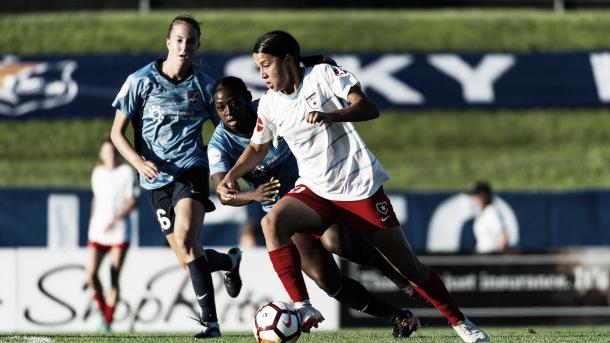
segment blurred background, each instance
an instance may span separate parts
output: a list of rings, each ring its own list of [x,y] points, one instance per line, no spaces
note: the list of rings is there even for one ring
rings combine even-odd
[[[67,0],[59,2],[25,0],[0,2],[0,241],[0,271],[7,281],[0,285],[0,318],[0,331],[95,331],[90,294],[84,288],[83,266],[91,201],[91,177],[101,139],[109,133],[114,113],[111,103],[127,76],[145,64],[166,56],[165,37],[170,20],[178,14],[190,14],[202,22],[202,45],[196,59],[205,72],[217,79],[227,75],[240,76],[257,97],[264,88],[249,54],[256,39],[263,33],[280,28],[293,34],[301,44],[302,54],[325,53],[359,78],[366,93],[380,106],[381,118],[357,125],[359,132],[392,177],[385,185],[413,248],[438,271],[470,317],[484,324],[607,323],[610,318],[610,187],[610,38],[610,0],[374,1],[256,1]],[[118,309],[116,331],[188,331],[175,306],[187,312],[192,310],[170,300],[158,289],[171,289],[193,303],[181,279],[168,277],[161,286],[154,281],[181,270],[168,250],[144,193],[130,217],[133,253],[129,255],[122,279],[127,285]],[[478,253],[474,226],[481,212],[467,192],[480,179],[492,186],[493,203],[502,218],[507,245],[488,253]],[[237,312],[256,309],[256,300],[274,299],[273,287],[262,291],[256,267],[269,262],[259,248],[246,248],[245,261],[251,264],[250,300],[236,304],[219,296],[219,310],[225,308],[224,326],[234,330],[249,330],[249,317]],[[238,229],[249,216],[246,208],[226,208],[217,203],[219,209],[207,217],[201,241],[207,246],[229,247],[238,243]],[[430,308],[397,292],[378,272],[341,261],[343,270],[383,297],[411,307],[429,324],[444,323]],[[381,324],[339,306],[321,294],[336,314],[327,329]],[[203,135],[207,142],[214,127],[206,126]],[[152,309],[146,303],[153,298],[161,305]]]

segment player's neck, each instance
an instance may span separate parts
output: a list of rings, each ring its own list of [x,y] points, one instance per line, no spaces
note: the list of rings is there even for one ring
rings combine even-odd
[[[174,81],[181,81],[191,75],[192,69],[192,64],[188,63],[179,64],[173,63],[167,60],[161,62],[161,68],[163,73],[170,79]]]
[[[289,82],[289,87],[281,91],[283,93],[290,96],[295,94],[298,90],[302,82],[303,77],[301,68],[299,67],[291,73],[291,79]]]

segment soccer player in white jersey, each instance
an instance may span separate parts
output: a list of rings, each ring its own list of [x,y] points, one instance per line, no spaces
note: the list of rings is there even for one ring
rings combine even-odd
[[[135,176],[133,170],[128,166],[120,163],[118,152],[108,137],[102,140],[98,154],[98,163],[92,172],[91,181],[93,195],[88,234],[88,254],[86,268],[87,284],[93,291],[95,302],[103,319],[99,329],[106,332],[110,330],[116,305],[119,298],[120,290],[119,278],[123,264],[130,242],[130,234],[128,230],[127,217],[136,204],[137,189],[135,185]],[[103,288],[98,276],[99,267],[103,259],[109,251],[111,258],[111,290],[107,297],[104,296]]]
[[[334,260],[331,253],[358,264],[375,267],[407,294],[412,294],[412,289],[408,281],[390,265],[384,257],[368,241],[365,237],[351,233],[336,222],[320,237],[309,234],[297,234],[292,237],[301,255],[301,269],[323,290],[338,301],[354,309],[385,320],[393,324],[393,336],[397,338],[407,338],[418,325],[412,325],[417,319],[410,311],[386,302],[368,291],[362,284],[342,274]],[[252,101],[252,96],[243,81],[236,77],[228,76],[218,81],[215,85],[213,95],[216,110],[222,121],[216,128],[208,146],[208,156],[211,178],[215,186],[219,184],[250,143],[250,138],[256,127],[258,101]],[[242,176],[252,189],[232,193],[235,197],[227,201],[221,198],[223,205],[240,206],[257,201],[265,212],[269,212],[277,200],[293,188],[298,177],[298,172],[296,160],[283,139],[278,138],[276,143],[270,148],[264,160],[253,171]]]
[[[419,261],[409,245],[382,186],[388,177],[380,163],[363,142],[351,122],[370,120],[380,116],[376,105],[366,97],[354,75],[339,67],[330,59],[319,56],[301,59],[299,43],[289,34],[282,31],[273,31],[262,36],[256,41],[253,51],[253,58],[268,89],[259,102],[257,126],[247,149],[216,189],[222,197],[231,198],[235,181],[261,161],[276,136],[283,136],[297,160],[300,176],[294,189],[281,199],[263,219],[262,223],[267,247],[273,267],[299,312],[304,333],[319,324],[324,316],[311,305],[300,268],[300,254],[290,237],[298,232],[320,233],[339,217],[351,229],[368,235],[374,245],[399,272],[412,282],[416,291],[440,311],[465,342],[488,342],[489,337],[464,316],[438,275]]]
[[[204,328],[193,338],[213,338],[221,336],[216,310],[211,272],[218,270],[228,271],[225,275],[225,286],[230,296],[236,297],[240,291],[242,283],[239,274],[241,251],[235,247],[226,254],[210,249],[203,249],[199,237],[205,213],[214,210],[214,204],[208,199],[209,189],[209,176],[207,156],[201,133],[203,123],[210,118],[216,125],[219,120],[212,103],[211,92],[214,82],[193,63],[194,54],[199,47],[201,30],[198,22],[190,16],[176,16],[169,25],[166,41],[168,52],[167,58],[150,63],[129,76],[113,103],[116,112],[111,134],[112,140],[121,154],[138,170],[140,185],[147,191],[162,231],[181,264],[188,269],[200,312],[198,320]],[[130,121],[134,128],[134,146],[127,138],[126,129]]]

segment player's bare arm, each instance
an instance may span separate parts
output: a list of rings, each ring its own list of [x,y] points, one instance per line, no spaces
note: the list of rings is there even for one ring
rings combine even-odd
[[[269,182],[261,184],[257,188],[248,190],[240,191],[238,183],[235,183],[234,188],[237,192],[233,194],[233,198],[228,199],[221,197],[221,195],[217,193],[217,195],[222,204],[237,207],[245,205],[254,202],[260,202],[273,201],[275,200],[274,195],[279,193],[279,190],[281,185],[279,180],[272,178]],[[215,188],[217,188],[227,173],[221,172],[211,176]]]
[[[126,115],[122,111],[118,110],[116,112],[111,131],[111,140],[123,157],[137,170],[139,174],[149,179],[153,179],[159,177],[157,166],[152,162],[143,160],[140,155],[136,152],[131,143],[127,138],[125,134],[129,121]]]
[[[264,159],[271,145],[271,141],[261,144],[250,143],[246,148],[231,170],[229,171],[218,185],[216,191],[219,196],[229,199],[234,198],[237,192],[234,188],[237,179],[253,169]]]
[[[353,86],[348,93],[348,99],[349,105],[345,108],[330,112],[325,112],[313,111],[308,113],[307,121],[308,123],[321,125],[325,123],[340,122],[354,122],[371,120],[379,117],[379,111],[377,107],[362,91],[359,86]]]

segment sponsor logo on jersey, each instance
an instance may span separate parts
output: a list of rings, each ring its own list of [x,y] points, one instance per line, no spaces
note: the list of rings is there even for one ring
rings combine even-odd
[[[193,104],[197,103],[197,101],[199,94],[197,91],[193,90],[189,90],[187,93],[187,96],[189,103]]]
[[[160,106],[156,105],[152,105],[154,106],[147,107],[146,110],[146,115],[151,117],[153,121],[157,122],[158,123],[162,122],[164,118],[164,113]]]
[[[257,119],[256,127],[256,131],[258,132],[262,132],[264,128],[264,125],[262,120],[259,116]]]
[[[72,75],[77,66],[76,62],[69,60],[65,60],[54,62],[44,62],[34,61],[30,62],[20,61],[14,56],[9,56],[0,61],[0,113],[9,116],[20,116],[32,112],[61,106],[69,103],[76,97],[78,90],[77,83],[72,79]]]
[[[320,105],[320,102],[318,94],[315,92],[306,97],[306,100],[309,107],[313,109],[318,109]]]

